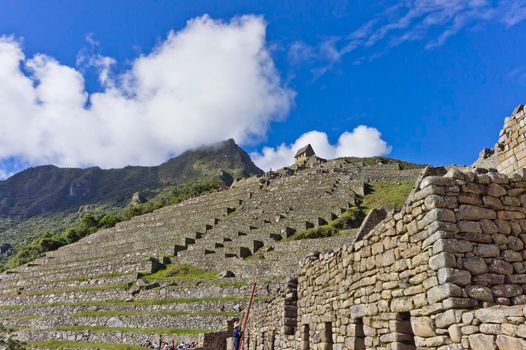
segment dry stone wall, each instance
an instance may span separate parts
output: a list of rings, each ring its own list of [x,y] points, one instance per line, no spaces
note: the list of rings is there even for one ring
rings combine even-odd
[[[421,349],[431,350],[490,349],[495,350],[526,349],[524,328],[526,293],[526,179],[520,174],[509,175],[493,172],[465,172],[455,169],[439,169],[425,170],[405,206],[400,212],[390,215],[380,224],[351,246],[338,248],[322,254],[310,256],[302,265],[298,278],[297,325],[292,336],[284,325],[285,317],[290,308],[285,302],[287,298],[282,295],[267,305],[256,309],[251,327],[246,331],[250,338],[246,349]],[[257,339],[269,339],[262,334],[272,334],[272,344],[268,347]]]
[[[313,250],[321,250],[352,243],[352,233],[324,239],[292,241],[286,239],[295,232],[331,221],[356,203],[354,194],[363,192],[363,179],[395,179],[402,181],[416,178],[416,172],[389,165],[362,166],[341,159],[322,163],[307,169],[263,176],[239,181],[230,189],[204,195],[133,218],[110,229],[99,231],[73,244],[62,247],[32,262],[0,275],[0,324],[16,329],[19,339],[27,341],[81,341],[87,343],[119,343],[138,344],[155,338],[158,333],[179,333],[179,339],[199,341],[207,350],[224,349],[228,333],[223,322],[237,315],[245,308],[254,281],[258,282],[256,306],[266,298],[281,294],[280,284],[298,272],[298,262]],[[180,279],[144,277],[169,259],[174,263],[191,265],[209,272],[224,272],[217,277]],[[284,296],[287,310],[286,335],[294,337],[297,318],[293,312],[296,295],[287,292]]]
[[[519,105],[513,112],[511,116],[505,119],[504,126],[500,133],[498,142],[496,146],[496,152],[497,168],[501,173],[510,174],[518,170],[526,167],[526,129],[525,122],[526,112],[523,105]]]

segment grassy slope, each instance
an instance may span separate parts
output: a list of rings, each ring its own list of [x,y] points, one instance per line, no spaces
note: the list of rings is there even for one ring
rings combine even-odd
[[[329,237],[337,235],[341,232],[347,232],[348,229],[358,228],[368,212],[372,209],[382,207],[387,210],[398,209],[403,205],[414,185],[414,182],[402,182],[398,183],[382,182],[373,182],[366,185],[366,189],[365,196],[361,199],[358,207],[351,208],[344,213],[338,218],[324,225],[309,229],[299,232],[290,237],[288,240],[292,240],[311,239]]]
[[[373,182],[366,185],[366,194],[361,204],[365,211],[369,211],[370,209],[382,207],[388,210],[394,209],[398,209],[403,205],[414,185],[414,182],[402,182],[398,183],[380,182]]]

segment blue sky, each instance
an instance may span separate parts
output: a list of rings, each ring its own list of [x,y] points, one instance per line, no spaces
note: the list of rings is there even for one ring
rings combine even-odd
[[[391,157],[430,164],[471,164],[481,149],[495,143],[504,118],[520,103],[526,101],[526,2],[517,0],[487,1],[483,0],[345,1],[80,1],[0,1],[0,80],[0,174],[5,176],[30,165],[53,163],[63,166],[91,166],[114,167],[129,164],[153,165],[190,147],[234,136],[263,167],[276,167],[288,161],[293,150],[307,141],[318,145],[320,154],[327,156],[387,154]]]

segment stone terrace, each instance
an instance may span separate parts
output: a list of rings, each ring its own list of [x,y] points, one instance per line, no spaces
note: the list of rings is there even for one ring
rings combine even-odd
[[[257,306],[248,331],[249,338],[244,349],[363,349],[480,350],[515,350],[526,349],[526,214],[526,173],[522,171],[509,176],[480,169],[474,172],[428,167],[402,210],[389,216],[361,239],[351,245],[308,257],[302,265],[298,277],[290,280],[279,296],[269,303]]]
[[[330,221],[355,204],[355,192],[363,191],[363,181],[415,180],[418,170],[402,170],[392,165],[363,166],[350,164],[343,159],[326,162],[320,167],[301,170],[290,176],[252,178],[238,182],[231,189],[205,195],[134,218],[111,229],[100,231],[72,244],[48,253],[43,257],[0,276],[0,316],[4,325],[16,329],[21,339],[34,341],[57,340],[81,341],[87,343],[124,343],[139,344],[159,333],[179,333],[177,340],[195,339],[204,342],[204,333],[225,330],[225,322],[243,308],[250,294],[251,282],[258,282],[257,296],[263,298],[275,295],[281,282],[297,272],[298,262],[311,252],[349,244],[353,237],[347,236],[305,241],[286,241],[287,237],[295,232]],[[139,273],[149,272],[153,265],[150,257],[162,261],[164,256],[176,263],[189,264],[210,271],[232,270],[236,277],[231,279],[137,280]],[[225,337],[223,333],[206,335],[209,339]]]

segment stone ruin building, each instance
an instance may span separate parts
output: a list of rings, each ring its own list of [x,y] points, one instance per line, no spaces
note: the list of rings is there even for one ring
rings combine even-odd
[[[239,180],[229,189],[205,194],[120,223],[114,227],[93,233],[77,242],[46,253],[38,259],[0,274],[0,324],[13,330],[16,337],[38,348],[65,346],[71,349],[73,341],[80,348],[97,348],[119,344],[140,345],[157,338],[159,332],[178,341],[196,341],[201,349],[226,350],[226,340],[232,333],[232,318],[240,317],[248,302],[253,282],[257,283],[257,305],[277,296],[283,288],[282,283],[297,272],[298,262],[313,250],[323,251],[333,247],[351,243],[358,228],[351,229],[349,234],[319,239],[291,240],[295,233],[326,224],[357,205],[357,199],[364,194],[365,183],[384,182],[395,183],[414,183],[423,167],[404,169],[399,163],[364,165],[342,158],[318,164]],[[171,263],[188,265],[218,276],[183,279],[148,276]]]
[[[313,156],[315,156],[315,153],[311,145],[309,144],[299,149],[296,153],[294,157],[296,162],[300,162],[304,161]]]
[[[524,129],[525,111],[521,105],[506,122],[497,144],[470,168],[404,168],[398,163],[365,164],[342,158],[323,162],[312,156],[312,163],[276,171],[271,174],[239,180],[230,189],[200,196],[132,219],[46,254],[35,261],[0,274],[0,322],[15,331],[16,336],[38,348],[79,344],[79,348],[98,348],[102,344],[142,344],[158,333],[175,334],[177,341],[196,341],[202,350],[226,350],[231,340],[233,318],[243,318],[253,282],[257,283],[257,298],[245,332],[244,349],[467,350],[526,350],[526,173],[523,168]],[[295,233],[326,224],[357,205],[359,197],[364,197],[367,183],[416,183],[402,210],[387,213],[380,209],[371,211],[359,227],[345,234],[321,239],[289,240]],[[165,279],[146,276],[171,263],[187,264],[211,272],[221,272],[217,277],[204,279]]]
[[[526,350],[526,216],[525,125],[526,114],[521,104],[506,121],[495,150],[495,169],[425,168],[401,211],[391,213],[375,227],[351,244],[320,253],[313,253],[301,262],[298,275],[291,278],[279,297],[264,305],[258,305],[251,318],[244,349],[307,349],[444,350]]]

